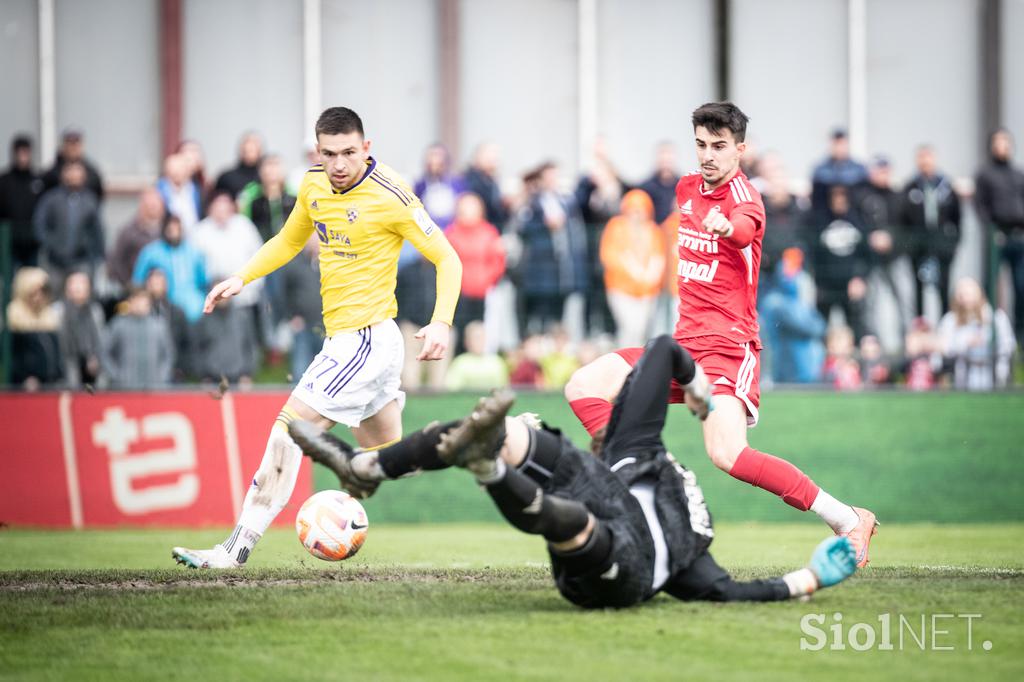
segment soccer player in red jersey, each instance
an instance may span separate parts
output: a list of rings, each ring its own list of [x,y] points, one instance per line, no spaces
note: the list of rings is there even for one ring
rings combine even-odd
[[[868,545],[877,525],[874,513],[839,502],[788,461],[750,448],[746,430],[758,422],[760,341],[756,305],[759,266],[766,213],[760,196],[740,168],[748,117],[731,102],[707,103],[692,112],[699,172],[682,177],[675,189],[679,211],[678,246],[679,319],[673,338],[691,353],[712,385],[713,410],[703,422],[705,449],[714,464],[733,477],[772,492],[797,509],[816,512],[838,535],[848,536],[856,551],[859,567],[868,563]],[[599,439],[609,420],[614,399],[643,348],[625,348],[605,355],[576,371],[564,390],[570,405],[589,433]],[[673,385],[670,402],[693,404],[694,387]]]

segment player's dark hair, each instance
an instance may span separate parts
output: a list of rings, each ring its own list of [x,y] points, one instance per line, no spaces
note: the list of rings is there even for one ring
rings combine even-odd
[[[350,109],[343,107],[332,107],[325,110],[318,119],[315,126],[315,133],[317,137],[322,134],[328,135],[347,134],[354,132],[358,132],[360,136],[364,136],[363,124],[358,114]]]
[[[730,102],[712,102],[704,104],[695,110],[692,115],[692,123],[695,131],[698,126],[702,126],[712,133],[720,134],[722,130],[729,129],[736,142],[743,142],[745,138],[746,126],[749,119],[736,105]]]

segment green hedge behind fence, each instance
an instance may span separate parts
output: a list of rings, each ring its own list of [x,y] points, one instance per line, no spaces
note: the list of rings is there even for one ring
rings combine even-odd
[[[839,394],[826,392],[776,392],[763,396],[760,425],[749,433],[754,448],[789,459],[836,497],[874,510],[882,522],[978,522],[1024,521],[1024,393],[983,394],[931,393],[926,394],[894,393]],[[500,521],[492,503],[465,471],[449,470],[384,484],[366,506],[372,522]],[[697,473],[715,519],[733,521],[815,521],[813,514],[801,514],[770,494],[733,479],[713,466],[703,452],[699,424],[682,406],[672,406],[664,441],[679,460]],[[465,414],[475,402],[475,395],[410,396],[404,417],[406,432],[433,420],[449,420]],[[521,394],[514,410],[538,412],[546,421],[563,429],[578,445],[587,445],[586,435],[559,394]],[[333,475],[318,467],[315,480],[318,489],[336,486]],[[350,439],[349,433],[339,426],[338,433]]]

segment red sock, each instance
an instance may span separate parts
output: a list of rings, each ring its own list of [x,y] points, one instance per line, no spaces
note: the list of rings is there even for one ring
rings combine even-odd
[[[570,401],[569,405],[588,433],[593,436],[596,431],[607,425],[610,420],[613,405],[606,400],[592,397],[586,397]]]
[[[780,458],[746,447],[739,455],[729,473],[733,477],[778,495],[788,504],[802,511],[808,510],[818,494],[819,488],[810,478],[794,465]]]

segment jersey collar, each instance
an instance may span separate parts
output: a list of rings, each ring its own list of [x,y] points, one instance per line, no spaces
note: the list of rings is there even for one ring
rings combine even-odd
[[[702,178],[698,185],[700,196],[716,200],[724,198],[728,189],[730,184],[737,178],[742,177],[745,179],[745,175],[741,169],[738,169],[731,179],[713,190],[706,191],[703,186],[703,180]]]
[[[337,190],[331,185],[331,190],[333,194],[343,195],[355,189],[366,180],[375,169],[377,162],[373,156],[368,157],[367,168],[362,177],[353,185],[343,190]]]

